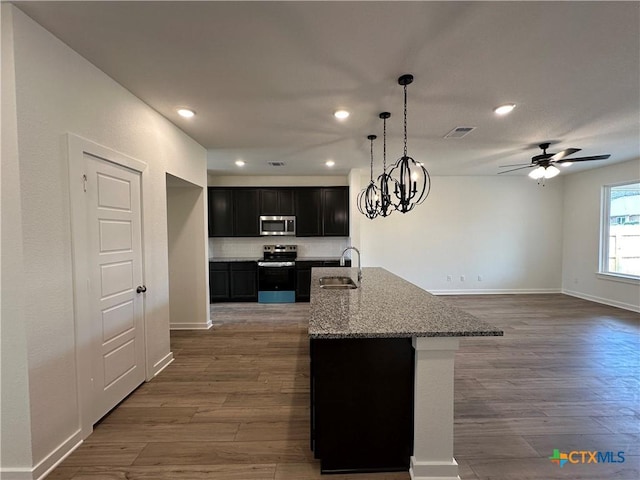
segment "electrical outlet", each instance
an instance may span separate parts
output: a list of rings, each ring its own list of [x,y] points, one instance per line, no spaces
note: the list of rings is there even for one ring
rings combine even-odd
[[[452,275],[447,275],[446,279],[448,283],[449,282],[452,282]]]
[[[463,282],[465,282],[466,278],[465,279],[465,275],[461,275],[460,277],[460,281]]]
[[[478,275],[477,278],[478,282],[482,282],[483,280],[483,279],[482,275]]]

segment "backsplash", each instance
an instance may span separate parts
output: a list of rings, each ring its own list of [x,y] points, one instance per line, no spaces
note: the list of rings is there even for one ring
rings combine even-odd
[[[321,237],[317,238],[301,237],[280,237],[277,239],[273,237],[247,238],[209,238],[209,257],[214,258],[249,258],[253,257],[257,258],[262,257],[264,244],[297,244],[297,257],[339,257],[344,249],[351,243],[349,237]]]

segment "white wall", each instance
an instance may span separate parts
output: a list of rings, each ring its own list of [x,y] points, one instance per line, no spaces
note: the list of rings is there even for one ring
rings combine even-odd
[[[432,190],[425,202],[407,214],[393,213],[390,217],[370,220],[359,214],[363,265],[381,266],[417,285],[435,293],[547,292],[560,290],[562,242],[562,177],[549,181],[543,188],[527,177],[503,176],[481,177],[432,177]],[[363,177],[360,184],[365,185],[368,179]],[[466,278],[464,282],[459,279],[463,274]],[[453,281],[446,281],[449,274]]]
[[[563,267],[562,286],[564,292],[573,295],[595,301],[634,310],[640,312],[640,285],[601,278],[596,275],[599,269],[599,261],[601,198],[601,192],[604,185],[627,181],[640,181],[640,159],[585,171],[568,176],[565,180],[563,233],[564,237],[562,263]]]
[[[173,185],[182,184],[181,186],[167,186],[168,247],[169,271],[170,325],[171,329],[206,329],[210,327],[208,289],[208,269],[200,254],[205,248],[205,238],[201,235],[202,219],[205,212],[205,189],[173,178]],[[204,286],[207,288],[193,288],[196,286]]]
[[[2,285],[0,289],[0,377],[1,381],[0,402],[0,468],[9,464],[16,470],[30,470],[32,463],[30,405],[29,395],[26,328],[23,307],[27,293],[24,289],[22,230],[19,214],[21,210],[20,187],[20,171],[18,159],[17,128],[13,42],[12,9],[3,4],[0,9],[1,31],[1,109],[0,128],[1,146],[0,179],[2,215],[0,216],[1,240],[0,260]]]
[[[350,185],[346,176],[223,176],[208,174],[208,186],[255,186],[259,187],[264,186],[343,186]]]
[[[66,132],[73,133],[147,163],[150,188],[144,194],[145,276],[148,292],[145,299],[147,360],[155,369],[170,355],[169,332],[167,222],[165,176],[167,172],[200,186],[206,186],[206,151],[172,124],[43,29],[15,7],[3,4],[3,14],[9,8],[13,15],[16,100],[17,110],[18,174],[13,176],[19,183],[19,199],[8,208],[3,201],[3,220],[7,211],[21,224],[22,265],[2,265],[3,282],[17,282],[17,288],[31,293],[20,304],[26,333],[31,430],[32,465],[39,465],[32,474],[37,476],[64,452],[65,441],[75,435],[79,426],[75,371],[74,332],[69,193],[66,153]],[[28,424],[6,431],[3,422],[2,435],[21,437]],[[2,468],[11,470],[22,466],[3,454]],[[14,379],[2,377],[3,387]],[[6,70],[3,43],[3,79]],[[206,262],[206,247],[202,252],[202,261]],[[203,215],[202,236],[206,238]]]

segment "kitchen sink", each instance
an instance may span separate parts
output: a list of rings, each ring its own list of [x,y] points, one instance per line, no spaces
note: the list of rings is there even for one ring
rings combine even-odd
[[[344,276],[327,276],[325,277],[321,277],[319,281],[320,285],[320,288],[327,289],[355,289],[358,287],[355,283],[350,277]]]

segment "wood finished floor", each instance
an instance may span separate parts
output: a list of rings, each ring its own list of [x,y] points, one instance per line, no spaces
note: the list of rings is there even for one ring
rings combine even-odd
[[[616,479],[640,479],[640,315],[562,295],[450,296],[447,300],[504,329],[505,337],[463,339],[456,357],[455,394],[455,456],[460,465],[460,478],[493,480]],[[171,346],[176,360],[151,382],[144,384],[97,425],[92,435],[49,476],[48,480],[172,480],[191,479],[242,480],[310,480],[322,478],[308,446],[308,345],[306,335],[308,304],[263,305],[255,304],[218,304],[211,307],[215,327],[208,331],[171,332]],[[566,452],[573,450],[625,451],[625,463],[554,466],[548,458],[556,448]],[[326,480],[408,480],[408,473],[322,476]]]

